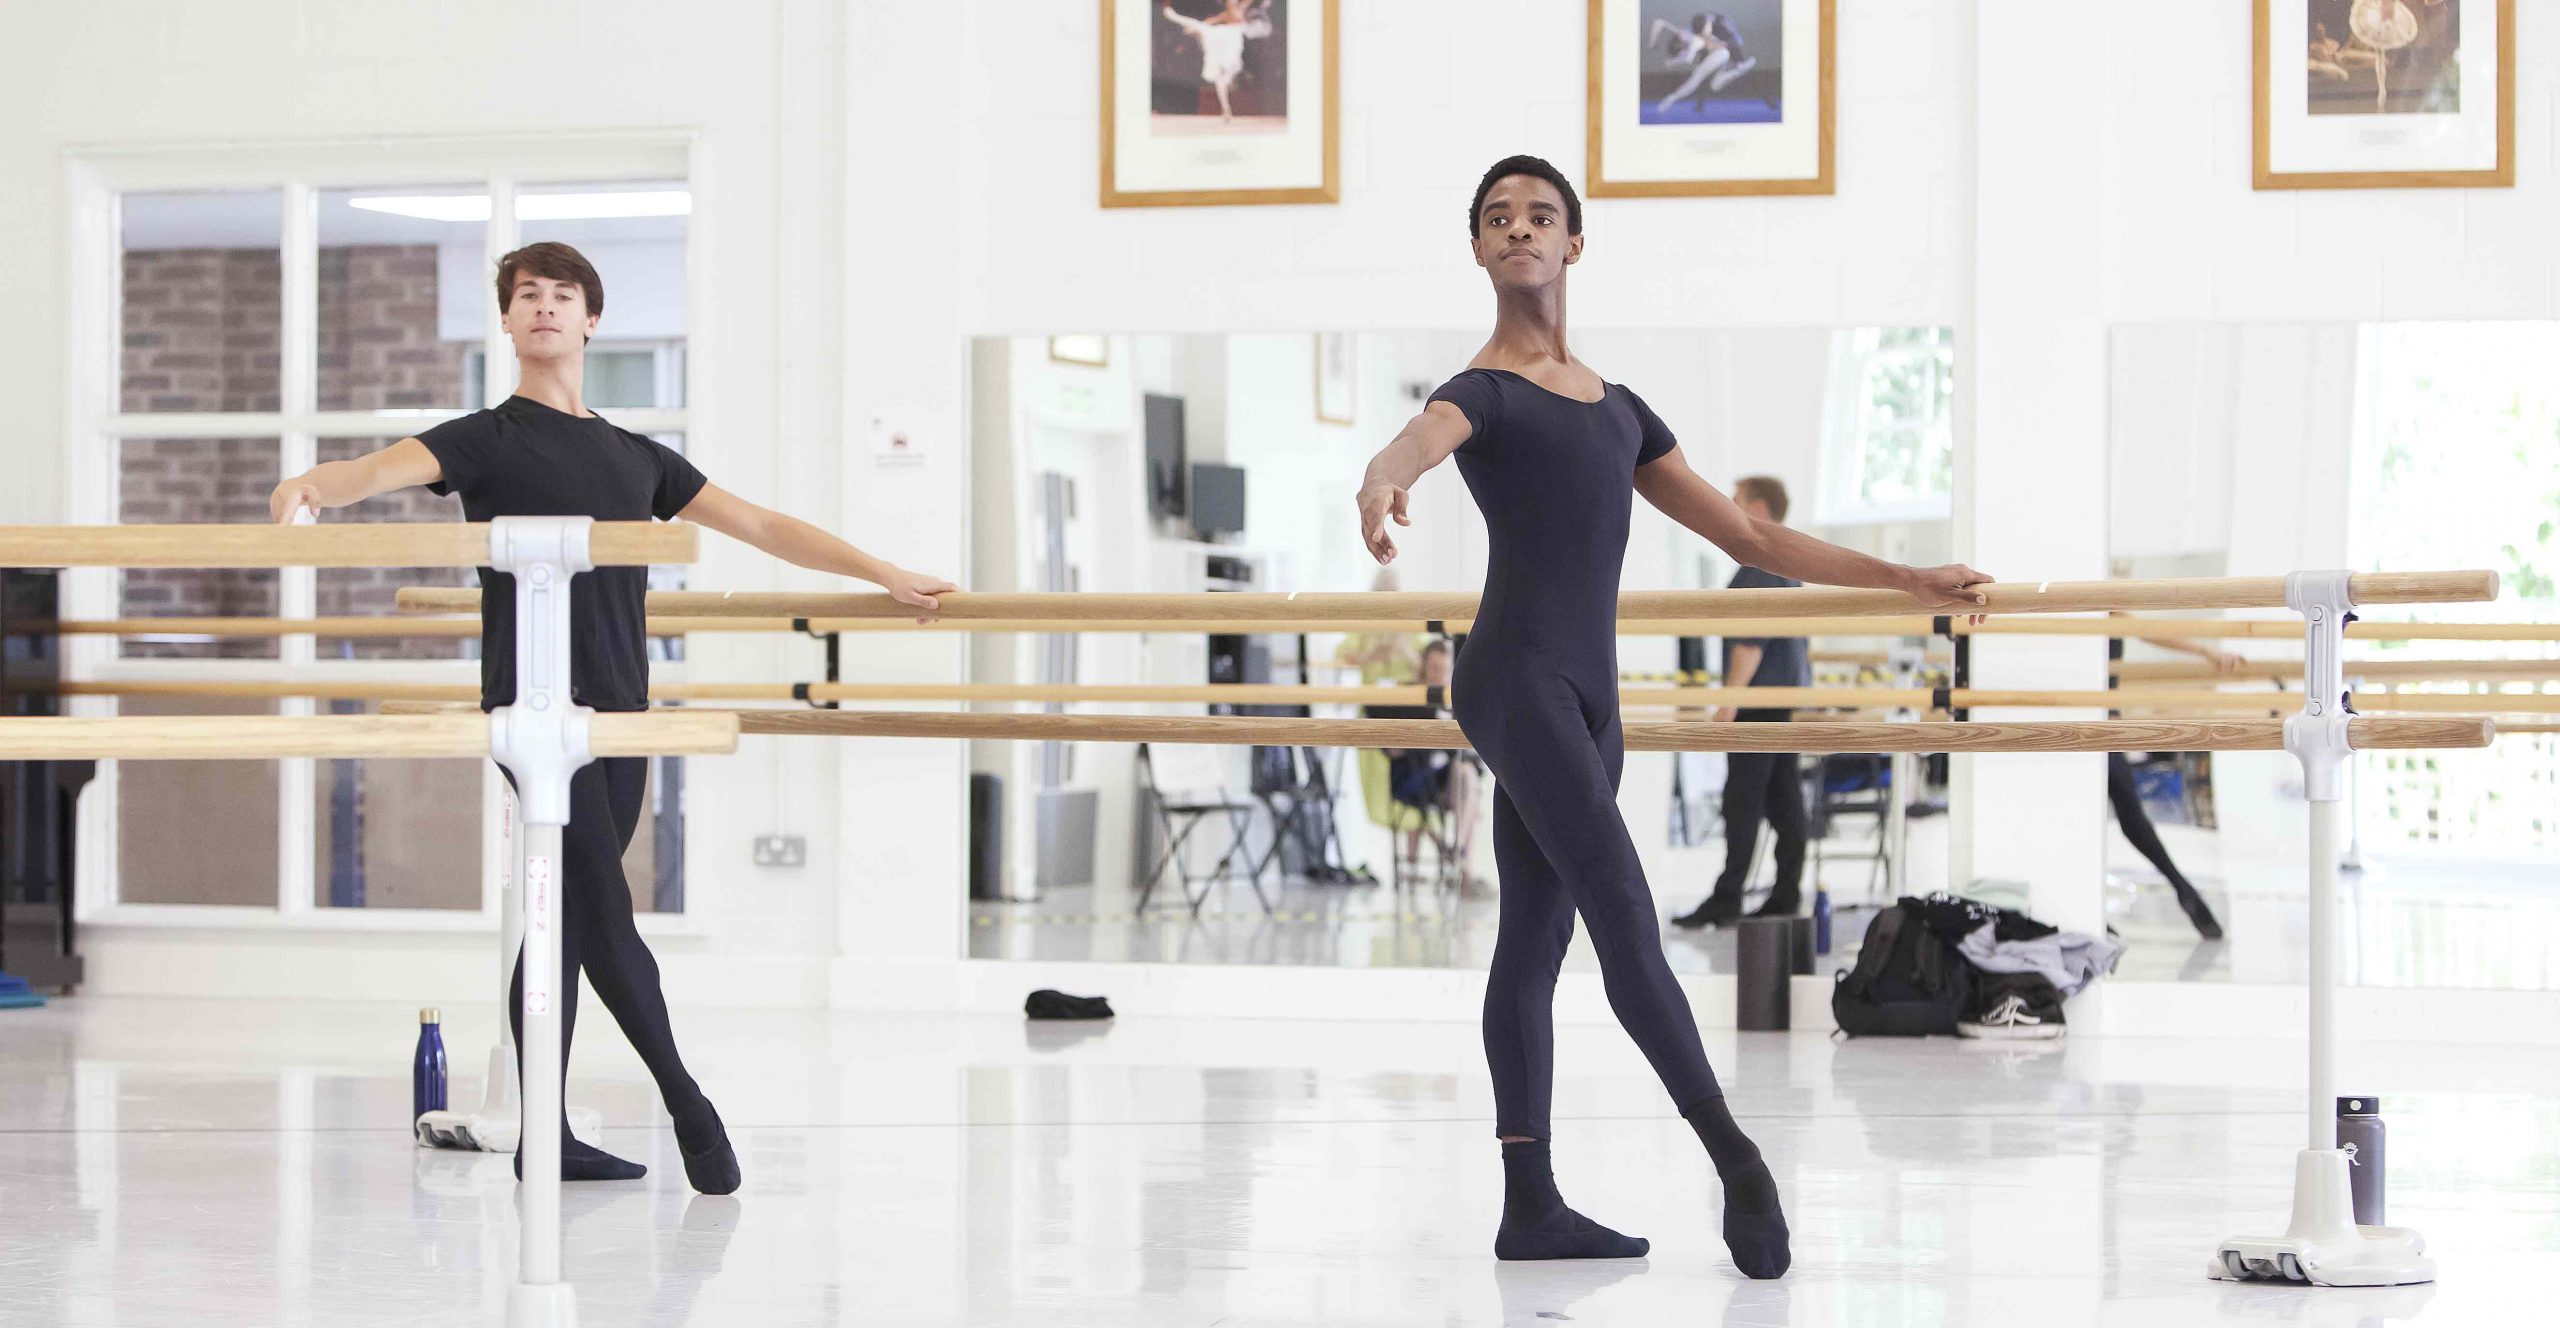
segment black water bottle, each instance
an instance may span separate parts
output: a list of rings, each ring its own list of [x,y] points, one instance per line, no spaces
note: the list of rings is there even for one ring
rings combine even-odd
[[[413,1107],[412,1124],[429,1112],[446,1110],[447,1104],[447,1059],[440,1029],[440,1012],[432,1007],[420,1011],[420,1031],[413,1060]]]
[[[2370,1097],[2339,1097],[2336,1102],[2336,1145],[2348,1155],[2352,1206],[2355,1223],[2360,1226],[2384,1226],[2385,1202],[2385,1127],[2379,1115],[2378,1099]]]

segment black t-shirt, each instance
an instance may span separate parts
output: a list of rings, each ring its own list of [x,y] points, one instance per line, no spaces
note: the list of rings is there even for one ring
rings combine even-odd
[[[1722,671],[1726,686],[1774,687],[1799,687],[1811,685],[1807,640],[1801,637],[1725,637],[1722,644]],[[1730,588],[1795,588],[1801,582],[1753,567],[1741,567],[1730,582]],[[1737,646],[1758,646],[1762,653],[1754,674],[1746,680],[1732,677],[1733,653]],[[1787,708],[1752,708],[1738,711],[1737,718],[1787,718]]]
[[[417,436],[441,466],[442,477],[430,490],[461,497],[468,521],[485,522],[501,516],[588,516],[600,521],[671,520],[693,500],[708,480],[676,451],[596,417],[576,417],[515,395],[497,406],[446,422]],[[577,703],[602,711],[636,711],[647,706],[648,670],[645,625],[648,568],[601,567],[573,579],[571,601],[572,697]],[[515,690],[515,597],[512,576],[482,569],[483,709],[511,703]]]

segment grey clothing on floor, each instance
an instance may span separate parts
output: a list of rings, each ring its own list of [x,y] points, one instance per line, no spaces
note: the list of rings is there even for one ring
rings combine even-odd
[[[2062,931],[2029,940],[1995,940],[1996,923],[1986,922],[1966,934],[1959,947],[1964,958],[1977,969],[1993,973],[2035,973],[2047,979],[2064,998],[2069,998],[2100,976],[2112,972],[2125,948],[2115,939]]]

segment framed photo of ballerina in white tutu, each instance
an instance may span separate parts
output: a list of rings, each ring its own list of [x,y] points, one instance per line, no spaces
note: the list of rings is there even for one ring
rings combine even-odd
[[[1829,194],[1833,192],[1835,0],[1588,0],[1587,59],[1588,192],[1594,196]]]
[[[2513,186],[2515,90],[2514,0],[2255,0],[2254,47],[2253,185],[2258,189]]]
[[[1337,202],[1338,196],[1337,0],[1101,0],[1101,205],[1106,207]]]

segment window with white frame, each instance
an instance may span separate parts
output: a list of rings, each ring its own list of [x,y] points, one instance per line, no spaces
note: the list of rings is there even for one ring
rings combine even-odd
[[[2411,619],[2560,622],[2560,389],[2550,370],[2560,359],[2560,322],[2366,325],[2358,334],[2349,531],[2351,558],[2356,568],[2485,567],[2501,573],[2504,594],[2493,604],[2412,607]],[[2536,861],[2560,845],[2560,737],[2514,732],[2484,750],[2375,752],[2360,758],[2359,827],[2368,843]],[[2430,641],[2373,644],[2378,655],[2402,652],[2434,658],[2541,658],[2549,648],[2533,643]],[[2549,692],[2546,683],[2512,682],[2425,685],[2425,690],[2477,692],[2476,711],[2498,713],[2497,693]]]
[[[587,371],[590,408],[681,449],[687,432],[689,186],[682,140],[601,142],[593,152],[424,145],[406,165],[398,148],[99,155],[75,167],[74,238],[86,270],[82,380],[95,388],[75,420],[74,520],[136,523],[263,522],[273,485],[319,461],[358,457],[508,395],[512,352],[496,325],[494,257],[521,244],[553,239],[577,246],[598,267],[608,298]],[[494,860],[500,778],[485,762],[306,761],[272,763],[137,763],[106,773],[83,859],[120,920],[203,919],[206,907],[316,919],[350,908],[396,926],[495,913],[486,865]],[[228,638],[172,632],[75,641],[73,675],[110,683],[267,680],[477,683],[476,639]],[[390,616],[400,585],[471,585],[469,569],[105,572],[71,581],[69,611],[80,618]],[[640,911],[682,911],[680,766],[663,759],[626,867]],[[362,712],[371,704],[298,695],[244,699],[132,695],[77,704],[138,714]],[[323,515],[323,521],[461,521],[460,503],[417,488]]]
[[[1944,327],[1868,328],[1835,332],[1827,380],[1818,522],[1831,525],[1944,517],[1949,515],[1953,468],[1953,335]]]

